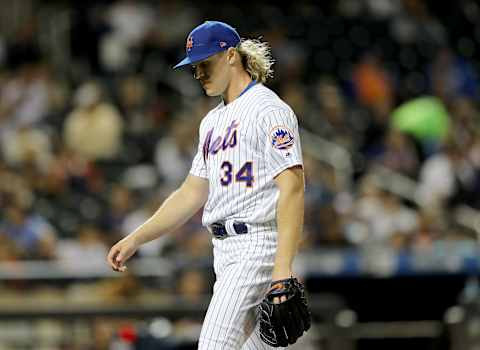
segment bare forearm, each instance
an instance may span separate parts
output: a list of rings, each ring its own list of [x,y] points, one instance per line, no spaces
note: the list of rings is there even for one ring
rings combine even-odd
[[[179,189],[171,194],[154,214],[143,224],[132,233],[129,237],[135,241],[136,245],[139,245],[155,239],[166,233],[174,230],[183,224],[195,214],[205,203],[208,196],[208,181],[198,178],[189,175],[186,180]]]
[[[285,192],[281,192],[279,198],[277,206],[277,221],[278,233],[277,250],[273,274],[273,279],[280,279],[286,277],[291,274],[293,261],[297,251],[303,227],[304,205],[304,195],[303,188],[299,188],[294,191]]]

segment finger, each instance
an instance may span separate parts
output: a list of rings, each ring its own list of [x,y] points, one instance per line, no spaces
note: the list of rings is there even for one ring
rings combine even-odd
[[[112,268],[116,267],[116,261],[115,263],[116,257],[119,252],[117,249],[112,248],[109,253],[107,257],[107,259]]]
[[[107,256],[107,261],[111,263],[112,261],[113,263],[113,260],[117,252],[116,249],[115,249],[112,247],[109,252]]]
[[[119,251],[118,255],[116,257],[115,261],[117,265],[118,266],[122,266],[124,262],[124,255],[125,255],[123,251]]]
[[[126,272],[128,269],[128,267],[124,265],[120,266],[112,266],[112,270],[116,272]]]

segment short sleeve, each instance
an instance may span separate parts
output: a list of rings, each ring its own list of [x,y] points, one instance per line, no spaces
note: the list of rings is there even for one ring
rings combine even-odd
[[[267,163],[267,172],[273,179],[284,170],[294,166],[303,166],[302,153],[298,127],[298,122],[294,113],[290,109],[273,108],[263,113],[260,117],[261,122],[257,124],[259,129],[258,132],[260,137],[264,139],[265,159]]]
[[[204,178],[208,178],[206,163],[204,159],[202,138],[201,127],[200,129],[199,136],[199,140],[197,150],[197,152],[192,162],[192,165],[190,170],[190,174],[191,174],[198,177]]]

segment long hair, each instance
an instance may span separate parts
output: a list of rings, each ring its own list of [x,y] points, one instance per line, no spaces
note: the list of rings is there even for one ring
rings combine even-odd
[[[244,69],[249,73],[251,77],[261,83],[265,83],[268,78],[273,78],[273,71],[272,66],[274,61],[271,55],[271,49],[269,44],[256,39],[242,39],[240,43],[237,47],[237,50],[241,57]]]

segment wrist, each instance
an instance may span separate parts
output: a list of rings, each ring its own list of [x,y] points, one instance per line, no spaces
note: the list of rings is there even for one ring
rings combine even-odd
[[[135,247],[139,247],[142,243],[140,238],[138,232],[134,232],[128,236],[127,237],[130,241]]]
[[[272,273],[272,281],[275,281],[285,279],[292,277],[292,272],[290,268],[283,268],[285,269],[278,268],[274,268],[273,272]]]

